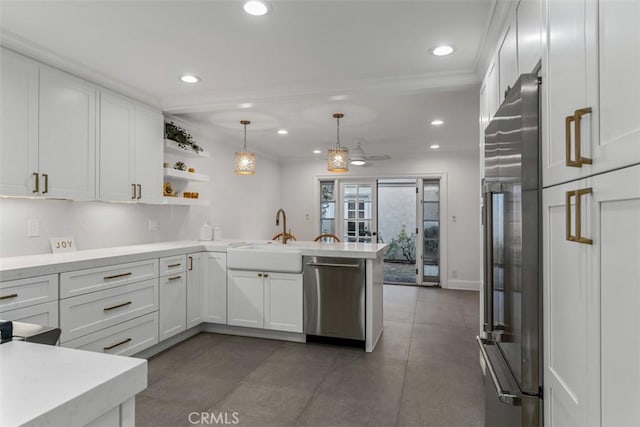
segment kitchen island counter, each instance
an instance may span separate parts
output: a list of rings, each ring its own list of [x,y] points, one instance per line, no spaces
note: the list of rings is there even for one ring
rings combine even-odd
[[[134,396],[147,387],[147,364],[146,360],[17,341],[0,345],[0,426],[38,425],[61,426],[75,426],[86,425],[97,420],[110,425],[135,426]]]

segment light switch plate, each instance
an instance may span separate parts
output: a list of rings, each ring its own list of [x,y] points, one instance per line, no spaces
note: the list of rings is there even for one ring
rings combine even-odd
[[[40,235],[40,224],[39,219],[28,219],[28,225],[27,236],[30,237],[39,237]]]

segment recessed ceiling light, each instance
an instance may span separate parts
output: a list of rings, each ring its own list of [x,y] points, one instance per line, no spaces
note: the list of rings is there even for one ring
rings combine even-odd
[[[262,16],[266,14],[270,11],[271,7],[266,1],[260,0],[251,0],[246,2],[245,1],[243,8],[245,12],[253,16]]]
[[[436,56],[444,56],[452,54],[454,50],[455,49],[451,46],[447,45],[441,45],[443,46],[438,46],[432,49],[431,53]]]
[[[289,132],[285,129],[281,129],[277,131],[278,134],[283,135],[287,135],[288,133]]]
[[[321,154],[322,152],[321,150],[315,149],[314,151],[313,149],[313,154]]]
[[[180,75],[180,80],[185,83],[197,83],[201,81],[201,78],[197,76],[190,74],[185,74],[181,76]]]
[[[443,124],[444,122],[442,120],[438,119],[431,121],[431,125],[435,126],[439,126]]]
[[[436,144],[433,144],[429,147],[434,150],[441,148],[440,147],[440,145]]]
[[[247,109],[252,108],[254,107],[254,103],[248,102],[244,103],[242,103],[238,105],[238,108]]]
[[[348,98],[347,95],[335,95],[329,97],[329,101],[342,101],[347,99]]]

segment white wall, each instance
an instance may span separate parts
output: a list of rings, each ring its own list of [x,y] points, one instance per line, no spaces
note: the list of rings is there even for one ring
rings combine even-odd
[[[351,166],[347,177],[380,177],[419,176],[442,173],[447,175],[447,238],[448,280],[442,287],[462,289],[479,289],[480,283],[479,270],[481,254],[478,249],[480,246],[478,228],[480,221],[480,215],[478,203],[479,189],[478,153],[463,156],[445,152],[437,153],[418,153],[414,157],[377,162],[372,167],[362,168]],[[283,205],[287,213],[288,225],[299,240],[312,240],[317,234],[318,215],[315,211],[315,197],[319,194],[314,188],[318,176],[328,176],[325,159],[313,161],[301,162],[293,162],[283,165],[281,173]],[[476,136],[474,124],[468,125]],[[457,277],[451,277],[454,269]],[[451,220],[455,215],[456,221]]]
[[[196,206],[167,206],[96,202],[77,202],[57,200],[0,199],[0,256],[11,256],[44,253],[50,252],[49,237],[74,236],[79,249],[99,248],[173,240],[197,239],[200,226],[207,220],[212,224],[223,228],[224,237],[232,238],[270,239],[275,231],[275,212],[280,206],[280,173],[278,163],[258,155],[256,175],[241,177],[235,175],[233,171],[234,147],[220,142],[194,126],[178,123],[188,128],[197,141],[210,152],[210,158],[186,161],[187,165],[196,167],[197,172],[210,175],[210,183],[191,183],[189,189],[200,192],[200,198],[210,200],[210,207]],[[27,237],[27,219],[40,219],[40,237]],[[148,219],[157,219],[159,227],[158,231],[148,232]],[[174,159],[165,159],[173,163]]]

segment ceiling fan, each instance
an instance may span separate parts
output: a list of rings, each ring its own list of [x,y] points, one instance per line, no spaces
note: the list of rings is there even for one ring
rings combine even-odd
[[[349,159],[350,164],[356,166],[371,166],[373,161],[380,161],[392,159],[390,155],[374,155],[368,156],[362,148],[361,143],[358,139],[356,142],[356,147],[350,150],[350,154]]]

